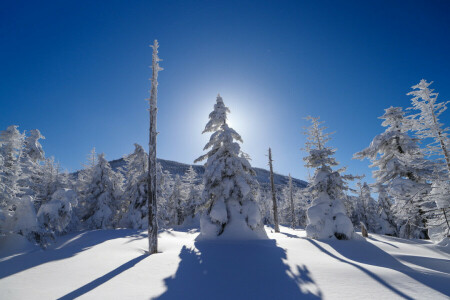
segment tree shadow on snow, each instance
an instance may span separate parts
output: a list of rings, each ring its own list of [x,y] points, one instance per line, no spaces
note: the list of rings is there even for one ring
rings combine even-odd
[[[65,259],[71,257],[96,245],[112,239],[123,238],[135,234],[136,230],[122,229],[118,229],[114,230],[97,230],[81,232],[74,234],[69,234],[58,239],[57,243],[45,250],[40,250],[13,257],[4,261],[0,261],[0,279],[4,278],[25,270],[53,261]]]
[[[332,241],[321,240],[321,242],[330,246],[346,259],[341,258],[328,251],[317,242],[310,239],[305,239],[326,254],[344,263],[351,265],[365,273],[401,297],[408,299],[413,299],[396,288],[376,274],[365,268],[361,264],[371,265],[395,270],[402,273],[419,282],[433,289],[446,295],[450,294],[449,276],[441,273],[420,272],[405,265],[383,250],[368,242],[364,241],[348,241],[330,240]]]
[[[386,242],[381,240],[375,239],[374,237],[370,236],[368,237],[367,238],[367,239],[377,242],[383,243],[395,248],[399,248],[397,246],[391,243]]]
[[[181,259],[176,275],[165,279],[167,291],[155,299],[169,299],[322,299],[322,293],[315,284],[306,266],[298,266],[294,273],[283,261],[286,257],[286,252],[281,248],[277,247],[275,240],[258,240],[254,241],[195,241],[195,248],[191,249],[183,247],[179,255]]]
[[[83,295],[91,291],[97,287],[101,285],[118,275],[131,268],[148,256],[149,255],[145,253],[123,264],[117,268],[100,277],[81,287],[69,293],[62,297],[58,298],[58,300],[63,300],[74,299]]]

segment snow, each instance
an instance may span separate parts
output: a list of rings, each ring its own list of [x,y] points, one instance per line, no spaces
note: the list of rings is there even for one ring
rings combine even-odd
[[[262,240],[221,240],[196,241],[198,229],[165,230],[159,233],[159,253],[148,256],[145,252],[148,246],[146,231],[122,229],[116,230],[98,230],[73,233],[57,238],[55,244],[44,250],[33,247],[23,239],[17,238],[0,239],[0,294],[2,299],[71,299],[77,297],[81,299],[300,299],[403,299],[447,299],[450,295],[450,251],[448,240],[437,244],[424,240],[404,239],[372,234],[365,240],[307,240],[305,231],[300,229],[294,230],[281,226],[281,233],[274,233],[271,227],[264,227],[270,239]]]

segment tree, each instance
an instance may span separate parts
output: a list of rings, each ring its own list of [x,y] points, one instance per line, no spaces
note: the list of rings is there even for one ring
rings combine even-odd
[[[378,211],[380,227],[380,232],[378,233],[394,236],[398,236],[396,217],[392,209],[393,203],[386,190],[385,186],[381,185],[376,185],[376,189],[378,193]]]
[[[268,156],[269,158],[270,175],[270,179],[272,196],[273,210],[274,228],[275,232],[280,232],[279,226],[278,213],[277,202],[276,197],[276,193],[274,185],[273,172],[271,148],[269,148]]]
[[[196,212],[196,208],[199,204],[199,199],[198,190],[196,186],[197,176],[198,176],[192,166],[189,166],[187,172],[183,175],[182,179],[183,185],[183,192],[185,195],[184,203],[183,204],[184,218],[189,218],[194,219]]]
[[[34,129],[29,132],[27,136],[25,136],[23,151],[20,162],[21,164],[22,179],[19,182],[19,184],[22,188],[25,194],[32,196],[37,197],[35,204],[40,203],[39,194],[40,187],[42,184],[43,176],[41,163],[45,160],[45,154],[39,140],[44,138],[38,129]]]
[[[222,97],[218,94],[214,108],[209,117],[209,121],[206,125],[203,133],[212,132],[209,142],[205,145],[204,150],[210,149],[207,153],[199,157],[195,162],[205,160],[204,187],[203,198],[207,207],[200,221],[202,238],[213,238],[219,236],[231,238],[265,238],[266,236],[261,220],[261,215],[251,187],[257,184],[254,176],[255,174],[248,160],[248,156],[241,151],[238,142],[243,142],[241,136],[227,124],[227,113],[231,112],[224,104]]]
[[[324,133],[325,128],[321,126],[322,122],[317,118],[309,117],[305,118],[311,121],[312,125],[307,128],[307,140],[305,149],[309,152],[308,156],[304,158],[307,168],[316,168],[310,188],[313,199],[311,207],[307,210],[308,221],[306,232],[308,237],[316,239],[334,238],[346,240],[351,239],[356,237],[352,224],[349,218],[346,214],[346,210],[343,201],[345,197],[343,191],[347,189],[344,179],[339,172],[343,170],[333,171],[331,167],[339,165],[333,157],[335,150],[325,146],[330,139],[330,133]]]
[[[142,146],[136,143],[134,143],[135,149],[133,153],[125,157],[124,159],[126,163],[125,174],[126,182],[123,197],[126,207],[126,211],[121,222],[126,227],[130,227],[136,229],[144,229],[147,225],[148,210],[147,205],[147,188],[148,156]]]
[[[418,84],[412,87],[413,90],[407,94],[413,96],[412,101],[412,105],[409,109],[418,111],[419,112],[408,117],[411,124],[411,128],[419,139],[431,141],[425,147],[426,154],[434,160],[436,164],[436,170],[433,182],[433,191],[430,195],[429,199],[435,203],[435,207],[438,207],[442,211],[439,213],[434,210],[430,215],[433,220],[429,225],[433,224],[433,227],[442,228],[443,236],[448,235],[450,231],[449,221],[447,216],[450,205],[450,197],[448,197],[450,190],[450,155],[448,150],[449,140],[448,134],[449,128],[444,128],[444,124],[440,123],[439,117],[447,108],[449,101],[441,102],[437,102],[438,93],[428,87],[433,83],[422,79]],[[436,232],[436,229],[432,231]]]
[[[430,162],[424,159],[422,152],[415,140],[410,137],[407,133],[408,129],[407,122],[404,117],[404,111],[399,107],[391,107],[385,110],[385,114],[379,118],[383,120],[382,126],[386,127],[385,131],[374,138],[369,147],[355,154],[353,158],[360,159],[369,158],[373,164],[369,167],[375,167],[378,169],[373,171],[373,175],[378,185],[384,185],[390,195],[394,197],[395,201],[394,209],[397,217],[401,223],[399,232],[402,237],[413,238],[426,238],[426,219],[424,215],[423,207],[426,196],[429,191],[430,186],[427,180],[431,175],[433,171],[433,167]]]
[[[289,191],[289,196],[290,210],[291,228],[294,229],[297,224],[295,210],[294,200],[293,191],[292,178],[290,174],[289,175],[289,179],[288,183]]]
[[[183,223],[184,219],[182,204],[184,200],[183,193],[183,185],[180,176],[177,174],[175,177],[174,185],[170,196],[168,200],[168,208],[169,212],[168,212],[170,219],[172,225],[180,225]]]
[[[157,171],[156,160],[157,132],[157,99],[158,77],[158,72],[163,70],[159,65],[160,58],[158,56],[158,49],[159,45],[156,39],[152,46],[153,50],[152,59],[152,73],[150,99],[149,97],[150,110],[149,148],[148,169],[148,227],[149,249],[149,254],[157,253],[158,246],[157,235],[158,228],[157,219],[157,180],[156,176]]]
[[[3,206],[12,205],[11,201],[22,193],[23,189],[20,185],[19,182],[24,179],[23,176],[21,160],[23,155],[25,135],[19,132],[17,125],[11,125],[4,131],[0,131],[0,153],[3,162],[0,166],[0,178],[2,185],[2,189],[0,192],[0,203]]]
[[[358,182],[357,184],[359,188],[359,205],[358,210],[359,220],[365,224],[366,228],[369,232],[378,233],[380,232],[380,227],[378,220],[377,204],[373,198],[371,197],[371,193],[369,185],[365,181],[364,183]]]
[[[94,229],[102,229],[114,227],[117,213],[122,195],[122,190],[123,178],[119,172],[114,172],[111,167],[108,161],[105,158],[103,153],[98,156],[98,164],[94,167],[92,179],[85,194],[87,198],[84,201],[84,213],[82,220],[85,224],[87,228]]]

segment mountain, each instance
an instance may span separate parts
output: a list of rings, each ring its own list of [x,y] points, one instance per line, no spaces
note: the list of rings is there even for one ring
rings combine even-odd
[[[172,176],[178,175],[182,177],[191,165],[168,160],[160,159],[156,159],[161,165],[163,169],[169,171]],[[260,185],[268,185],[270,182],[270,172],[267,170],[259,168],[253,168],[256,173],[256,178]],[[284,185],[288,183],[288,178],[289,177],[274,173],[274,185]],[[123,158],[119,159],[110,161],[111,167],[115,170],[125,167],[125,162]],[[306,182],[292,177],[293,186],[300,188],[304,188],[308,185]],[[192,166],[201,179],[204,173],[204,167],[200,165],[192,165]]]

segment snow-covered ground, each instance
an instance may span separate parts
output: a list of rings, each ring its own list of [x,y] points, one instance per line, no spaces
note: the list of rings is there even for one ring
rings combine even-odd
[[[304,231],[281,227],[282,233],[273,233],[270,227],[265,227],[271,240],[247,241],[195,241],[198,230],[170,230],[160,233],[160,247],[161,253],[149,256],[145,254],[147,240],[145,231],[121,230],[99,230],[71,234],[60,238],[55,245],[45,251],[32,247],[18,237],[0,240],[0,299],[72,299],[78,297],[86,299],[281,299],[419,299],[448,299],[450,295],[450,247],[419,240],[406,240],[373,234],[367,241],[321,241],[306,239]]]

